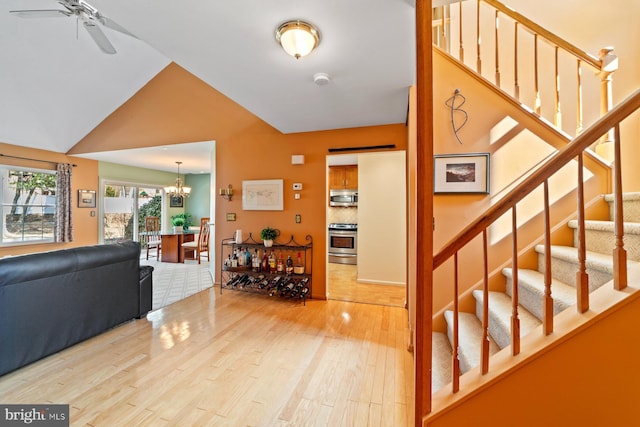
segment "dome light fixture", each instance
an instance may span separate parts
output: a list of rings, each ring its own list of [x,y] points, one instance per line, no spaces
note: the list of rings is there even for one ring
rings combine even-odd
[[[276,31],[276,40],[288,54],[298,59],[309,54],[314,49],[317,47],[320,41],[320,36],[318,30],[312,24],[299,20],[292,20],[284,23],[279,26]]]

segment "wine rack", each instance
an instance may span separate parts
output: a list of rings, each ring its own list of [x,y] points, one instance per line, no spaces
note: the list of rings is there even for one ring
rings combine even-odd
[[[311,298],[312,280],[312,258],[313,244],[311,235],[306,235],[304,244],[297,242],[292,235],[289,241],[281,242],[276,239],[271,247],[265,247],[264,242],[256,241],[250,233],[248,238],[239,243],[233,238],[223,239],[221,245],[221,279],[220,294],[225,289],[263,294],[268,296],[291,300],[300,301],[305,305],[307,298]],[[230,256],[242,248],[247,250],[251,253],[255,253],[256,249],[264,255],[265,251],[276,253],[284,258],[291,256],[296,264],[292,272],[284,266],[281,271],[264,271],[261,263],[259,272],[252,264],[233,266],[229,265]]]

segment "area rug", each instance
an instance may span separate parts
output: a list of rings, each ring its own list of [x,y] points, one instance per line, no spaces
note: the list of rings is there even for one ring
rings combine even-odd
[[[153,276],[153,286],[152,309],[153,311],[171,304],[194,294],[200,292],[213,286],[213,282],[211,274],[209,270],[210,266],[209,262],[204,262],[200,264],[188,262],[183,264],[181,263],[172,263],[158,262],[154,260],[149,260],[141,259],[141,265],[150,265],[154,267]]]

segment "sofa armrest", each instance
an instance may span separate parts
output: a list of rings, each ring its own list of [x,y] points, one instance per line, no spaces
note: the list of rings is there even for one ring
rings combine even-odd
[[[142,265],[139,270],[139,297],[140,301],[139,306],[139,312],[137,318],[139,319],[145,316],[152,308],[152,298],[153,294],[152,275],[154,267],[146,265]]]

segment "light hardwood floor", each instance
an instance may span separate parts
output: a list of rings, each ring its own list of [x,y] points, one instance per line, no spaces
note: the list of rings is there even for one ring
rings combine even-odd
[[[144,319],[129,322],[89,340],[0,378],[1,403],[70,403],[71,425],[110,426],[353,426],[409,426],[413,417],[413,360],[407,349],[407,312],[404,308],[333,301],[308,300],[307,304],[232,291],[219,294],[216,287],[151,313]]]
[[[405,286],[383,285],[360,283],[357,282],[357,266],[344,264],[328,263],[327,266],[328,287],[327,294],[328,298],[334,300],[386,305],[400,307],[404,307],[406,298],[406,290]]]

